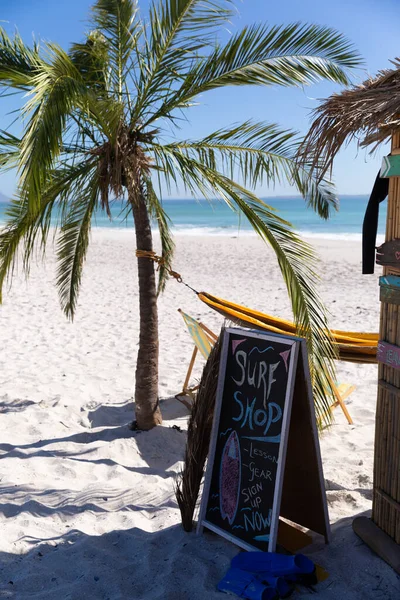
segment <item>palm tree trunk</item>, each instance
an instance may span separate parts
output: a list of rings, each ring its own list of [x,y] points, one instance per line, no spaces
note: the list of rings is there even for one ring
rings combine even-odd
[[[137,425],[139,429],[148,430],[163,422],[159,406],[158,393],[158,354],[159,348],[158,329],[157,292],[154,262],[146,257],[138,257],[139,308],[140,322],[139,348],[136,369],[135,392],[135,408]],[[143,192],[141,192],[136,199],[129,198],[132,206],[135,224],[137,250],[153,251],[152,234],[149,216]]]

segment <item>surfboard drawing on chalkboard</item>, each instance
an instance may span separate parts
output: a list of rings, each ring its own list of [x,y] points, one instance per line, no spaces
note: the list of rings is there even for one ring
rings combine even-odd
[[[223,519],[227,519],[230,525],[234,522],[239,502],[239,496],[241,480],[241,456],[239,439],[236,431],[232,431],[225,445],[222,456],[220,471],[220,511]]]

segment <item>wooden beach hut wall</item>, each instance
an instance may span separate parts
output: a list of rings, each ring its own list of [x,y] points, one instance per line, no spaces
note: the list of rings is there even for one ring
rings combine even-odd
[[[314,118],[302,150],[302,158],[313,156],[317,166],[323,174],[330,170],[337,152],[351,140],[356,140],[360,146],[375,152],[386,142],[390,142],[390,156],[384,157],[383,166],[380,176],[389,178],[386,235],[379,264],[384,265],[381,279],[380,343],[378,347],[378,386],[376,416],[372,519],[356,519],[353,524],[354,529],[371,548],[400,572],[400,318],[400,58],[392,62],[395,68],[379,72],[375,78],[330,97],[321,103],[314,113]],[[386,147],[381,149],[387,154]]]

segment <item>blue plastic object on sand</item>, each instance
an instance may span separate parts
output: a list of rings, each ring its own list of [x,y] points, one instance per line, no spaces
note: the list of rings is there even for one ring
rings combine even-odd
[[[230,568],[227,573],[218,585],[218,590],[224,592],[237,595],[241,598],[248,600],[275,600],[279,598],[276,590],[267,584],[263,583],[254,575],[248,572],[234,568]]]
[[[264,572],[276,577],[281,577],[303,575],[312,575],[315,570],[315,565],[311,560],[302,554],[292,555],[287,555],[269,552],[241,552],[232,559],[231,563],[231,567],[256,574]]]
[[[277,591],[279,598],[285,598],[289,597],[292,593],[294,589],[293,584],[282,577],[276,577],[269,574],[271,573],[258,573],[254,576],[261,582],[267,584]]]

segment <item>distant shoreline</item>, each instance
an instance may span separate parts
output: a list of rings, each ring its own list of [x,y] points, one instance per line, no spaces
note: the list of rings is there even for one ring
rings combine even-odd
[[[278,200],[276,201],[297,200],[304,200],[302,196],[298,195],[292,195],[288,194],[286,195],[260,196],[261,200],[265,201]],[[190,202],[197,201],[201,203],[207,203],[208,201],[204,198],[199,198],[199,199],[191,197],[189,198],[162,198],[162,202]],[[365,194],[339,194],[339,199],[347,199],[364,200],[369,198],[369,193]],[[9,198],[4,194],[0,193],[0,204],[9,204],[11,201],[11,197]],[[220,202],[216,197],[211,201]],[[124,202],[124,199],[119,202]]]
[[[295,231],[304,237],[323,239],[353,240],[357,241],[361,240],[362,225],[368,201],[368,196],[349,196],[340,197],[340,211],[332,211],[331,217],[327,220],[322,219],[304,202],[300,196],[270,197],[264,199],[269,205],[273,212],[269,214],[268,218],[278,217],[292,224]],[[174,199],[170,198],[165,200],[164,205],[165,210],[170,219],[170,223],[173,233],[192,236],[199,235],[203,236],[218,235],[234,237],[254,235],[252,228],[246,219],[230,209],[227,205],[220,201],[214,201],[210,203],[204,200],[182,199]],[[92,222],[93,228],[121,231],[133,227],[133,219],[124,202],[111,202],[112,221],[103,213],[97,210]],[[384,236],[384,226],[386,214],[386,202],[380,206],[379,234]],[[5,223],[8,203],[0,202],[0,226]],[[56,225],[57,213],[52,222]]]
[[[238,231],[237,229],[201,228],[185,228],[177,229],[172,226],[171,231],[174,238],[184,237],[203,238],[207,237],[214,238],[257,238],[258,234],[250,229],[242,229]],[[314,241],[353,242],[359,244],[362,242],[362,233],[348,233],[344,232],[332,233],[313,232],[311,231],[294,229],[295,233],[299,235],[311,243]],[[99,235],[103,234],[107,237],[114,238],[125,234],[129,236],[133,234],[134,230],[132,225],[124,227],[112,226],[111,227],[99,226],[92,226],[91,230],[95,235]],[[379,232],[377,236],[377,243],[383,243],[385,238],[384,233]],[[157,228],[152,228],[153,234],[156,240],[159,234]],[[0,222],[0,232],[4,222]]]

